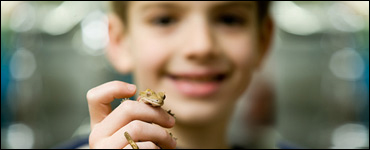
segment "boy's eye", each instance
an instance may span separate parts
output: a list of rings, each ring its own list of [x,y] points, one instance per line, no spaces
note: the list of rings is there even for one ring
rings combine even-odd
[[[245,25],[245,19],[241,17],[235,15],[231,15],[225,14],[227,15],[221,15],[217,18],[216,19],[217,23],[218,23],[229,26],[240,26]]]
[[[163,26],[168,26],[174,23],[176,20],[174,17],[168,16],[160,16],[162,17],[158,17],[152,20],[152,23],[156,25]]]

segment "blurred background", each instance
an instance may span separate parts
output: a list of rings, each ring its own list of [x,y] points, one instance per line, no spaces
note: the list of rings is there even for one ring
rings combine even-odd
[[[249,91],[242,97],[232,121],[229,137],[230,143],[251,148],[277,147],[282,148],[369,148],[369,1],[334,2],[306,2],[282,1],[272,3],[271,13],[276,23],[274,42],[271,52],[262,71],[258,73]],[[7,2],[1,1],[1,148],[54,148],[68,141],[78,139],[86,139],[90,131],[86,92],[93,87],[112,80],[120,80],[132,83],[131,75],[119,75],[110,65],[104,55],[104,49],[108,41],[106,12],[109,8],[109,2],[45,2]],[[112,103],[117,107],[119,101]]]

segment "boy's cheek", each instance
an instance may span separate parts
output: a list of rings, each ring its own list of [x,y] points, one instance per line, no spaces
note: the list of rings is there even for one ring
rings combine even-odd
[[[136,37],[135,39],[138,39],[133,42],[135,46],[133,50],[137,51],[136,57],[140,59],[137,60],[149,61],[152,63],[159,63],[163,61],[163,57],[166,57],[167,49],[168,49],[166,45],[170,44],[169,43],[169,41],[165,41],[160,39],[161,38],[151,36],[150,34],[140,33],[141,36]]]
[[[157,42],[154,40],[146,40],[143,38],[133,47],[134,53],[134,57],[135,73],[138,79],[137,80],[139,84],[141,82],[142,86],[139,87],[141,87],[150,88],[148,87],[154,88],[153,86],[157,84],[158,79],[161,68],[165,62],[167,56],[165,52],[165,48],[161,47],[163,45],[159,43],[161,42]],[[138,44],[140,43],[146,43],[144,44]]]
[[[222,43],[224,48],[225,53],[233,63],[236,67],[236,69],[252,69],[255,64],[258,52],[257,45],[257,41],[247,36],[237,38],[229,39],[223,39]]]

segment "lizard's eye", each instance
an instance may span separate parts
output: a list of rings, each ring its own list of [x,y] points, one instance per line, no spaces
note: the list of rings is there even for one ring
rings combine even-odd
[[[166,95],[163,95],[163,101],[166,97]]]

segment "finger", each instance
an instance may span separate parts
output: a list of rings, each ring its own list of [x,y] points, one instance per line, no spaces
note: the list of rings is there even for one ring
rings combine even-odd
[[[144,142],[136,142],[136,143],[140,150],[141,149],[160,149],[160,147],[159,147],[152,142],[148,141]],[[122,149],[133,149],[129,143],[128,145],[127,145]]]
[[[98,123],[102,120],[112,111],[110,103],[116,98],[122,98],[131,97],[135,94],[136,90],[136,86],[131,84],[126,83],[121,81],[113,81],[106,83],[89,90],[86,95],[88,103],[90,115],[91,124],[91,128],[92,128]]]
[[[128,132],[133,141],[137,142],[140,141],[150,141],[162,148],[169,149],[176,148],[176,140],[172,138],[172,136],[163,128],[157,125],[137,120],[135,120],[120,129],[110,137],[108,139],[109,145],[111,145],[118,148],[128,144],[128,141],[123,133]],[[141,148],[140,145],[139,148]]]
[[[98,124],[100,125],[98,127],[97,125],[95,130],[98,130],[100,135],[106,136],[110,136],[116,132],[118,130],[129,123],[134,120],[140,120],[151,123],[154,123],[164,127],[167,128],[173,127],[175,123],[175,119],[164,110],[162,108],[158,107],[153,107],[149,105],[140,102],[134,101],[124,101],[115,109],[102,121]]]

